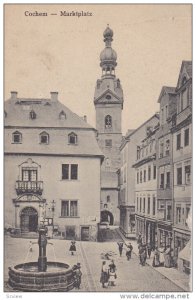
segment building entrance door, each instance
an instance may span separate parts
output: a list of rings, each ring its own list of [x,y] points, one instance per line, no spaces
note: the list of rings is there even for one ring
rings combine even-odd
[[[89,227],[81,227],[81,240],[85,241],[89,241],[90,237],[90,231]]]
[[[37,231],[38,221],[38,213],[36,209],[32,207],[27,207],[22,210],[20,218],[21,218],[21,232],[35,232]]]

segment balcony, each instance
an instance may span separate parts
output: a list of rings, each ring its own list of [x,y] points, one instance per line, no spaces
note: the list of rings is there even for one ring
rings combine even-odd
[[[43,189],[43,181],[16,181],[16,189],[17,195],[25,194],[28,193],[32,193],[40,195],[42,195]]]

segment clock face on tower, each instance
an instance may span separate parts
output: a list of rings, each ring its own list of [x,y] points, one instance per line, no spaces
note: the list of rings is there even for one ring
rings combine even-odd
[[[106,95],[106,99],[109,100],[111,100],[111,96],[110,95]]]

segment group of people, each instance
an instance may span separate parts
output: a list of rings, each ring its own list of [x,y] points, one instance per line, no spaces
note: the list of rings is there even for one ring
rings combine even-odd
[[[103,288],[105,288],[109,286],[115,286],[115,284],[117,277],[116,270],[116,266],[114,262],[114,260],[111,260],[110,264],[108,265],[105,260],[104,262],[103,260],[102,265],[100,281],[101,283]]]
[[[121,258],[123,250],[124,245],[126,246],[126,250],[125,248],[127,260],[130,260],[131,259],[133,247],[131,243],[127,244],[120,241],[121,242],[116,243],[118,244],[119,254]]]

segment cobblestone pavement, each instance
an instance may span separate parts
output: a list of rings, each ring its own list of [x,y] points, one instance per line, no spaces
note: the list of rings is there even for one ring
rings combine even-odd
[[[123,253],[122,257],[119,257],[118,248],[116,242],[106,242],[102,243],[94,242],[86,242],[76,241],[77,252],[75,256],[70,256],[69,249],[70,241],[64,240],[51,240],[54,245],[47,245],[47,255],[48,261],[56,261],[67,263],[70,265],[80,262],[81,263],[82,277],[82,282],[80,291],[107,292],[123,292],[121,291],[130,292],[181,292],[183,290],[169,280],[164,276],[155,271],[153,268],[147,265],[143,267],[144,266],[139,265],[138,257],[133,253],[132,259],[129,261],[126,260],[125,251]],[[31,261],[37,261],[38,255],[38,246],[33,244],[33,252],[28,253],[29,239],[13,238],[6,236],[5,239],[5,250],[4,252],[5,260],[4,264],[5,272],[4,271],[5,283],[8,279],[8,267],[19,263]],[[117,269],[117,277],[116,286],[103,289],[100,283],[100,274],[102,261],[105,253],[110,253],[110,258],[114,259]],[[9,291],[6,284],[5,291]],[[36,239],[31,241],[36,242]],[[77,290],[71,290],[75,292]]]

